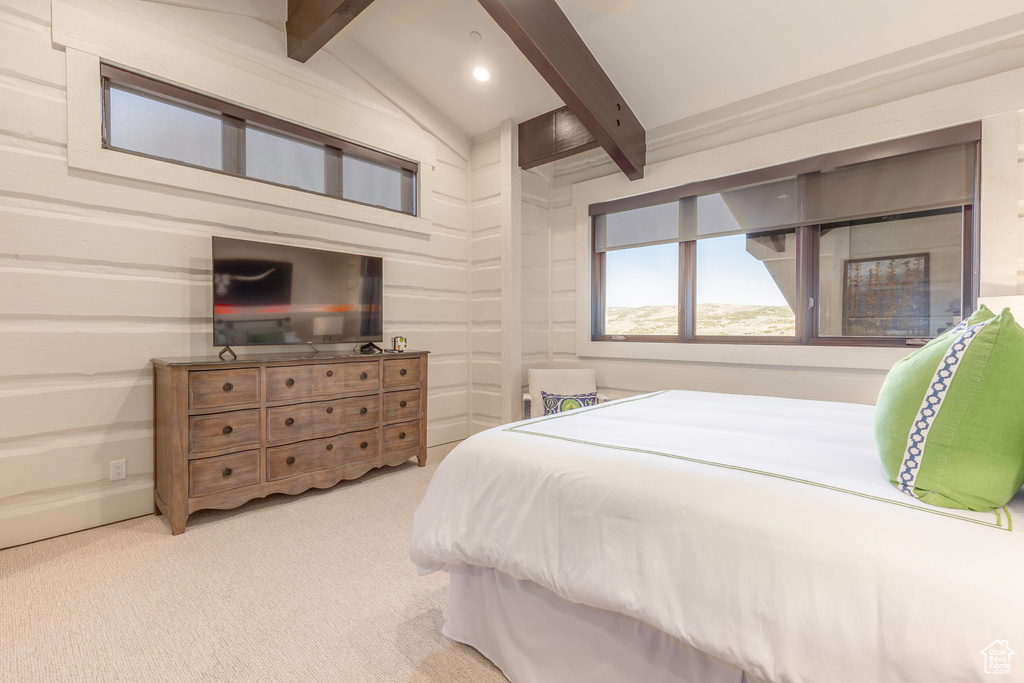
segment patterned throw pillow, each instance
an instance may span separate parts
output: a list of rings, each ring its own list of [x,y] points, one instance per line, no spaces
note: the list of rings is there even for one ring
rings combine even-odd
[[[876,405],[875,434],[882,464],[889,481],[902,492],[936,506],[984,511],[1004,506],[1024,484],[1024,367],[1024,330],[1015,322],[1008,308],[996,317],[983,306],[974,315],[895,364],[884,382]]]
[[[544,405],[544,415],[549,415],[577,408],[596,405],[597,401],[597,396],[596,392],[572,395],[565,395],[553,394],[542,391],[541,393]]]

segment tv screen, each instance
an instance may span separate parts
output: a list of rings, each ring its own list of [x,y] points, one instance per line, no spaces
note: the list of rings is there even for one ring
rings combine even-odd
[[[213,237],[213,321],[215,346],[234,346],[321,343],[361,343],[382,341],[382,258],[250,241]]]

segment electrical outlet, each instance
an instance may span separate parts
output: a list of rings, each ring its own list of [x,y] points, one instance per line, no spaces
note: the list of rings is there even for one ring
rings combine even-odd
[[[110,481],[124,480],[126,477],[126,462],[125,458],[120,460],[110,461],[110,470],[109,477]]]

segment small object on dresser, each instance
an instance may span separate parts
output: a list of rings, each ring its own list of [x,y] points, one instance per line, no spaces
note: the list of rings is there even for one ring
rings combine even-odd
[[[404,352],[407,348],[407,339],[403,336],[396,336],[392,338],[392,350],[396,352]]]

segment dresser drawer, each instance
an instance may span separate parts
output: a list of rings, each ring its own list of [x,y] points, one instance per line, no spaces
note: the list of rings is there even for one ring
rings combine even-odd
[[[420,357],[398,359],[387,359],[383,361],[384,371],[384,389],[391,389],[418,385],[420,381]]]
[[[259,444],[260,438],[260,410],[252,409],[198,416],[190,416],[189,421],[189,453],[207,452]]]
[[[378,457],[380,453],[380,429],[375,429],[343,435],[339,437],[342,459],[342,463],[356,462]]]
[[[193,497],[204,496],[232,489],[259,483],[259,450],[252,450],[220,456],[189,461],[189,495]]]
[[[194,409],[213,408],[256,403],[260,401],[259,382],[259,370],[254,368],[231,370],[194,371],[188,373],[189,393],[189,408]]]
[[[364,429],[375,426],[379,419],[379,396],[376,394],[368,396],[341,399],[289,406],[267,408],[267,439],[271,442],[291,441]]]
[[[379,376],[379,363],[375,361],[365,361],[312,366],[313,395],[318,396],[351,393],[363,393],[377,391],[380,385]]]
[[[389,422],[414,419],[420,416],[420,389],[392,392],[384,394],[384,421]]]
[[[385,455],[398,451],[418,449],[420,445],[420,420],[396,424],[383,427],[383,451]]]
[[[336,456],[334,439],[317,439],[284,446],[273,447],[267,449],[267,480],[271,481],[298,475],[307,472],[328,468],[334,466]]]
[[[379,455],[379,430],[374,429],[327,438],[317,439],[289,445],[269,448],[267,452],[267,480],[271,481],[285,478],[312,471],[334,467],[346,463],[374,458]]]
[[[380,387],[378,361],[357,362],[277,367],[267,369],[267,401],[299,400],[314,397],[350,393],[375,392]]]
[[[313,375],[312,371],[315,366],[304,365],[300,366],[268,367],[266,371],[267,382],[266,395],[267,401],[279,401],[293,399],[304,399],[313,396]]]

